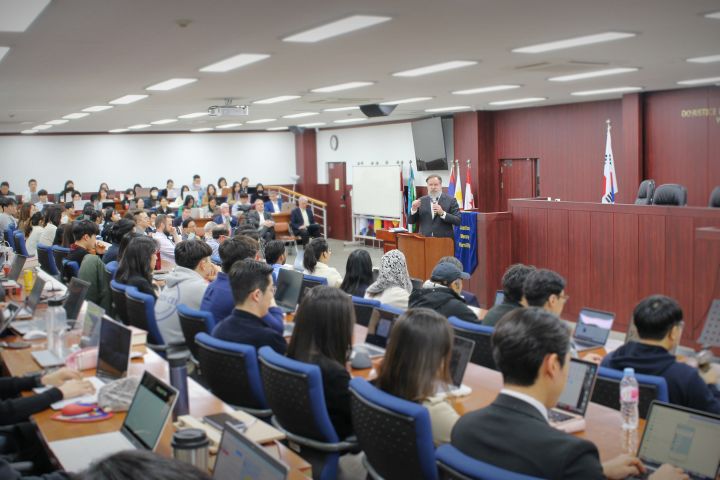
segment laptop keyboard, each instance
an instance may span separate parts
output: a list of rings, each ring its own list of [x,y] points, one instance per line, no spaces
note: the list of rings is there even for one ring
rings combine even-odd
[[[556,410],[552,409],[548,411],[548,417],[551,422],[556,422],[556,423],[565,421],[574,418],[573,416],[566,414]]]

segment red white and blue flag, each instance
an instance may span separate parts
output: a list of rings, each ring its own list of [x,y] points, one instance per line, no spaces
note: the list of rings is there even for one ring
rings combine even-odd
[[[618,188],[611,142],[610,125],[608,121],[607,131],[605,159],[604,166],[605,188],[604,196],[602,198],[602,204],[614,204],[618,193]]]

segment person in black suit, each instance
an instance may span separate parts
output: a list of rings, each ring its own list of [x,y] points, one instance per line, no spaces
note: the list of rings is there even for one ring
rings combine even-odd
[[[262,199],[258,198],[254,203],[255,209],[248,212],[246,222],[247,224],[251,225],[258,230],[262,238],[267,242],[273,240],[275,237],[275,232],[274,227],[275,223],[272,218],[272,214],[266,211],[265,210],[265,204]]]
[[[442,192],[441,176],[431,175],[426,178],[428,194],[414,201],[411,206],[411,214],[408,218],[408,224],[419,224],[419,233],[424,236],[431,237],[454,237],[453,225],[461,225],[460,210],[456,199]]]
[[[645,468],[638,458],[625,454],[601,464],[597,447],[587,440],[565,433],[550,426],[547,419],[547,409],[555,406],[567,382],[570,360],[569,330],[556,315],[537,307],[515,309],[497,323],[493,337],[493,357],[502,374],[505,386],[495,401],[488,407],[462,416],[451,433],[451,444],[465,454],[509,471],[547,479],[580,479],[584,480],[619,479],[645,472]],[[649,478],[687,478],[681,471],[670,465],[664,465]]]
[[[290,218],[290,226],[295,236],[300,236],[302,240],[302,245],[306,245],[308,242],[310,237],[315,238],[320,236],[320,225],[315,222],[311,207],[309,206],[307,197],[301,196],[298,200],[298,207],[292,210]]]

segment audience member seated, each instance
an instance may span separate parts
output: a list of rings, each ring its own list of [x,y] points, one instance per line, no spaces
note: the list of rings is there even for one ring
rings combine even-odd
[[[236,181],[233,183],[231,187],[230,194],[227,201],[231,205],[232,205],[240,200],[241,187],[241,183]]]
[[[122,240],[128,233],[134,231],[135,225],[134,221],[126,218],[122,218],[112,225],[109,238],[111,245],[107,250],[103,256],[103,262],[106,264],[118,260],[119,247]]]
[[[38,187],[36,179],[31,178],[28,182],[28,189],[23,193],[22,198],[22,202],[27,203],[31,203],[35,204],[38,200]]]
[[[144,210],[135,210],[133,213],[133,218],[136,224],[135,229],[137,233],[143,234],[147,234],[149,227],[150,229],[151,224],[149,216]]]
[[[9,182],[5,181],[4,181],[0,183],[0,196],[4,197],[9,196],[15,196],[15,193],[11,191],[9,186]]]
[[[30,219],[31,230],[29,235],[26,241],[26,248],[30,256],[35,256],[37,253],[37,246],[44,230],[42,223],[42,219],[43,217],[42,213],[38,211],[33,214]]]
[[[316,238],[321,236],[320,225],[315,222],[311,207],[309,206],[307,197],[301,196],[298,200],[298,206],[292,210],[290,218],[290,227],[294,235],[301,237],[302,245],[306,245],[311,237]]]
[[[247,214],[250,210],[252,206],[249,200],[250,196],[246,193],[240,193],[239,197],[239,201],[233,204],[231,212],[233,217],[238,217],[238,221],[241,221],[238,215],[242,215],[246,219]]]
[[[211,480],[207,473],[174,458],[164,457],[150,451],[138,450],[121,451],[93,463],[81,476],[81,480],[139,480]]]
[[[502,303],[495,305],[490,309],[482,320],[482,324],[488,326],[493,326],[507,313],[515,309],[524,306],[521,304],[523,297],[523,285],[528,275],[536,269],[534,267],[521,264],[514,264],[509,267],[503,276],[502,281],[503,292],[504,298]]]
[[[384,358],[378,369],[378,377],[374,384],[385,392],[409,401],[423,404],[429,410],[434,443],[438,445],[449,442],[451,431],[460,416],[448,402],[443,392],[451,382],[449,366],[451,360],[453,341],[453,331],[447,319],[441,314],[426,308],[409,309],[399,317],[392,329]]]
[[[269,197],[265,194],[265,189],[263,184],[261,183],[257,183],[255,189],[255,193],[251,194],[250,202],[253,204],[259,199],[263,201],[263,203],[268,200]]]
[[[202,300],[210,280],[214,279],[216,271],[210,260],[212,251],[209,246],[200,240],[190,240],[179,242],[174,248],[175,268],[168,274],[165,280],[165,286],[161,291],[155,306],[155,313],[158,325],[164,340],[169,344],[184,343],[185,339],[181,329],[177,312],[177,305],[183,304],[195,310],[200,310]]]
[[[172,210],[170,207],[167,197],[163,196],[160,196],[158,202],[158,206],[156,210],[159,215],[161,214],[168,215],[172,214]]]
[[[196,224],[193,218],[189,217],[182,221],[181,227],[182,237],[183,240],[191,240],[196,238]]]
[[[121,201],[121,207],[126,210],[130,209],[131,205],[135,204],[135,195],[133,190],[131,189],[126,189],[124,192],[123,198]]]
[[[218,197],[217,196],[217,191],[216,187],[212,184],[208,184],[205,189],[204,193],[202,196],[201,206],[208,206],[209,204],[210,199]]]
[[[618,370],[630,367],[637,373],[664,377],[667,383],[670,402],[694,409],[720,414],[720,393],[716,385],[718,381],[717,369],[711,368],[704,372],[678,361],[671,352],[680,342],[684,325],[682,308],[674,299],[660,295],[653,295],[642,300],[635,308],[633,314],[633,322],[639,337],[639,341],[629,342],[608,355],[602,361],[603,366]]]
[[[62,219],[62,211],[59,206],[50,204],[46,206],[43,211],[43,230],[37,243],[50,246],[55,243],[54,242],[58,227],[61,223]]]
[[[566,384],[569,370],[570,354],[569,330],[557,316],[543,309],[530,307],[514,310],[497,322],[493,338],[493,357],[504,379],[504,387],[491,406],[462,415],[451,433],[451,444],[467,455],[509,471],[547,479],[579,479],[588,480],[621,479],[642,473],[646,470],[638,458],[622,455],[601,464],[597,447],[586,439],[565,433],[549,425],[547,409],[555,406]],[[668,465],[663,467],[649,478],[683,478],[677,470]]]
[[[212,231],[218,226],[215,222],[211,221],[207,221],[209,222],[206,222],[203,228],[204,233],[203,237],[206,242],[211,241],[212,239]]]
[[[304,273],[320,277],[326,278],[329,286],[334,287],[339,287],[343,280],[338,271],[334,268],[328,265],[329,260],[332,253],[327,242],[324,238],[314,238],[308,245],[304,253],[303,259]]]
[[[95,303],[108,311],[111,305],[111,294],[109,282],[105,273],[105,265],[102,259],[95,251],[102,252],[96,241],[97,225],[87,220],[71,223],[75,243],[71,245],[71,250],[67,260],[79,262],[78,278],[90,283],[86,295],[86,299]]]
[[[91,252],[95,253],[97,242],[96,237],[99,232],[98,225],[88,220],[74,221],[70,226],[74,242],[70,246],[70,252],[67,257],[68,261],[76,261],[79,267],[82,264],[84,257]]]
[[[50,203],[48,198],[48,194],[47,190],[43,189],[42,189],[40,190],[39,190],[37,195],[38,199],[35,205],[38,210],[38,211],[43,212],[44,209],[46,205]]]
[[[130,239],[120,258],[115,280],[120,283],[130,285],[136,287],[140,292],[151,295],[157,299],[157,293],[153,285],[153,274],[156,257],[157,245],[155,240],[142,234],[138,236]]]
[[[273,279],[275,283],[277,280],[278,272],[280,268],[294,269],[292,265],[286,265],[285,263],[287,259],[285,246],[284,242],[277,240],[272,240],[265,245],[264,252],[264,257],[266,262],[273,267]]]
[[[351,395],[348,388],[350,376],[345,367],[352,344],[352,338],[355,321],[355,315],[351,299],[339,289],[323,286],[318,286],[308,291],[301,302],[294,319],[295,325],[288,349],[288,357],[299,361],[318,365],[322,373],[324,396],[330,419],[340,439],[344,439],[353,434],[351,415]]]
[[[236,235],[223,242],[218,251],[222,265],[222,271],[217,273],[215,280],[208,286],[203,297],[200,309],[211,312],[218,323],[232,313],[235,306],[230,280],[228,275],[232,267],[236,262],[246,259],[258,259],[258,244],[257,240],[241,235]],[[276,306],[273,297],[268,313],[262,317],[263,321],[282,335],[283,329],[283,311]]]
[[[269,199],[265,203],[265,210],[271,213],[280,213],[282,210],[282,199],[280,198],[277,190],[269,190]]]
[[[369,298],[403,309],[407,309],[412,287],[412,283],[410,279],[404,254],[398,250],[391,250],[382,256],[377,280],[366,289],[365,298]]]
[[[63,189],[57,196],[57,203],[67,203],[73,201],[73,194],[75,190],[74,183],[72,180],[67,180],[64,185]]]
[[[269,326],[263,318],[267,316],[270,308],[274,301],[274,285],[272,281],[272,267],[263,262],[247,258],[233,264],[229,274],[229,281],[232,291],[232,296],[235,303],[234,310],[215,327],[212,333],[213,337],[228,341],[250,345],[258,349],[263,346],[269,346],[278,353],[284,354],[288,347],[282,333]]]
[[[173,226],[176,227],[180,227],[186,219],[191,219],[191,213],[192,213],[190,209],[183,209],[181,210],[180,210],[178,215],[176,215],[173,221]]]
[[[211,232],[211,238],[206,240],[206,243],[210,246],[212,251],[212,255],[218,255],[218,250],[220,245],[229,237],[230,233],[226,225],[221,224],[221,225],[214,227]]]
[[[174,189],[174,182],[171,178],[166,181],[166,186],[165,188],[160,190],[159,193],[159,197],[169,199],[169,195],[170,191]]]
[[[0,232],[3,233],[11,227],[14,229],[17,227],[18,223],[15,217],[17,214],[17,201],[12,197],[0,197],[0,208],[2,209],[2,213],[0,213]]]
[[[538,269],[528,274],[523,285],[523,295],[528,306],[540,307],[555,314],[560,317],[569,296],[565,294],[565,289],[566,283],[564,278],[552,270],[542,269]]]
[[[470,275],[464,272],[451,262],[441,261],[436,265],[431,274],[432,288],[425,287],[412,291],[409,300],[409,308],[416,308],[420,307],[432,309],[447,317],[454,316],[462,320],[479,323],[479,319],[473,310],[469,308],[461,294],[462,290],[462,280],[469,279]]]
[[[149,195],[149,197],[147,203],[147,207],[152,209],[156,209],[159,205],[159,192],[158,188],[153,186],[150,190]]]
[[[348,257],[346,264],[346,273],[340,288],[348,294],[358,297],[364,297],[367,287],[373,283],[372,261],[368,252],[363,249],[355,249]],[[266,256],[267,254],[267,246],[266,248]]]
[[[246,223],[252,226],[259,231],[261,237],[266,242],[275,239],[275,231],[274,227],[275,223],[272,219],[272,215],[268,212],[265,211],[265,203],[260,199],[256,199],[254,205],[255,209],[248,212],[246,218]]]
[[[217,202],[217,196],[210,196],[208,197],[203,197],[208,201],[202,208],[202,216],[206,218],[215,216],[218,212],[219,208]]]
[[[189,186],[185,185],[181,186],[179,195],[177,196],[172,204],[173,209],[174,208],[182,208],[187,197],[190,190]]]
[[[27,240],[29,235],[32,228],[30,221],[32,215],[35,211],[34,205],[30,203],[23,203],[19,204],[17,221],[17,230],[21,231]]]
[[[222,203],[220,206],[220,213],[212,219],[217,225],[224,225],[230,230],[231,230],[237,227],[238,223],[237,219],[232,216],[230,212],[230,207],[228,203]]]
[[[158,244],[161,260],[167,262],[176,263],[175,258],[175,249],[177,244],[180,243],[181,239],[172,225],[172,219],[165,215],[159,214],[155,221],[156,231],[152,236]]]
[[[113,225],[120,220],[119,214],[115,211],[113,207],[108,207],[103,210],[103,221],[102,225],[100,229],[100,233],[102,240],[106,242],[111,243],[111,234]]]

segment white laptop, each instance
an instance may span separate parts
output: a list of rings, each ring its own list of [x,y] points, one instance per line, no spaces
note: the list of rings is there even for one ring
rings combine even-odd
[[[571,433],[585,430],[585,421],[584,417],[592,396],[598,369],[598,364],[578,359],[572,358],[570,362],[567,382],[556,406],[548,411],[549,423],[557,429]]]
[[[2,277],[2,287],[9,288],[19,286],[17,282],[27,259],[25,255],[17,254],[16,253],[11,264],[11,267],[7,277]]]
[[[120,431],[103,434],[93,435],[58,441],[49,442],[48,446],[62,468],[68,472],[78,472],[84,470],[94,461],[121,451],[139,449],[154,450],[158,443],[166,423],[172,412],[177,396],[177,391],[146,371],[135,394]]]
[[[573,341],[577,351],[581,351],[604,347],[610,333],[615,318],[613,313],[587,308],[582,308],[579,314],[576,326],[573,335]]]
[[[224,427],[221,441],[218,451],[213,473],[213,480],[284,480],[288,477],[289,468],[262,447],[245,436],[238,427],[228,423]]]
[[[380,357],[384,355],[388,339],[393,326],[399,314],[394,313],[386,310],[375,308],[369,321],[366,339],[364,343],[353,345],[353,351],[364,351],[371,357]]]
[[[36,321],[25,321],[17,322],[15,320],[32,318],[39,302],[44,288],[45,282],[42,278],[38,276],[30,293],[25,300],[24,305],[11,302],[7,304],[4,315],[12,315],[11,329],[15,331],[18,335],[23,335],[31,330],[40,328],[44,329],[46,325],[36,325]]]

